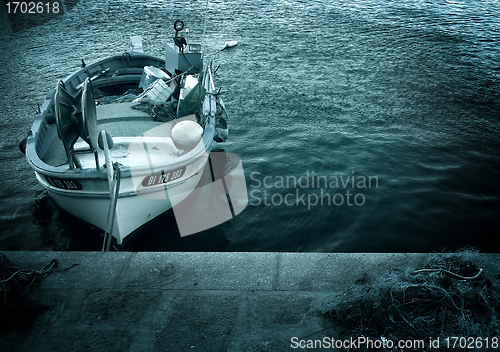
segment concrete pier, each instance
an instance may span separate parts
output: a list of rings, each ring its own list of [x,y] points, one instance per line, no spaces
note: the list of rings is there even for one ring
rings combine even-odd
[[[2,252],[20,268],[39,270],[53,259],[59,259],[59,267],[30,290],[24,299],[36,301],[48,309],[21,328],[16,327],[3,331],[0,340],[0,351],[292,351],[291,339],[295,337],[306,339],[320,339],[326,336],[336,337],[339,331],[322,318],[321,309],[324,302],[349,287],[407,267],[422,268],[433,254],[309,254],[287,253],[193,253],[163,252],[159,253],[31,252]],[[494,267],[500,263],[498,255],[491,253],[489,263]]]

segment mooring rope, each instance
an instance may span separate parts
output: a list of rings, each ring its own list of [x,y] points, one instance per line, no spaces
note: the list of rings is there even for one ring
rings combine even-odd
[[[48,275],[54,267],[58,267],[59,263],[57,259],[53,259],[47,264],[39,270],[28,270],[22,269],[16,266],[1,253],[0,254],[0,292],[3,293],[3,298],[2,305],[6,303],[9,295],[16,295],[20,297],[27,293],[30,288],[40,279]]]
[[[444,269],[438,268],[434,268],[436,269],[420,269],[415,271],[414,274],[420,273],[423,272],[442,272],[455,277],[462,280],[473,280],[477,278],[482,274],[483,270],[484,269],[480,268],[477,274],[473,276],[468,277],[462,276],[456,273]]]

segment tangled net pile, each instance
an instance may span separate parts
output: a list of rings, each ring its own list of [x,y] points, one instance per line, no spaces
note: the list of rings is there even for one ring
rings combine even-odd
[[[132,106],[133,109],[139,110],[148,113],[152,117],[154,121],[161,122],[166,122],[171,121],[176,119],[177,101],[170,101],[160,104],[155,104],[147,102],[142,102],[137,105]]]
[[[484,269],[484,260],[476,250],[467,250],[456,253],[436,255],[423,269],[410,268],[404,272],[394,273],[362,286],[357,285],[343,294],[339,295],[330,303],[326,304],[323,312],[324,316],[345,328],[337,338],[343,340],[363,336],[372,340],[391,339],[392,341],[432,339],[440,338],[440,347],[449,351],[463,351],[471,349],[451,348],[445,344],[445,339],[451,337],[472,337],[485,338],[500,337],[500,282],[498,273],[487,273]],[[394,344],[393,348],[382,350],[389,351],[402,351]],[[491,350],[484,345],[474,350]],[[358,351],[368,351],[361,347]]]
[[[36,283],[40,282],[42,278],[48,275],[54,268],[58,266],[58,261],[54,259],[40,270],[26,270],[17,266],[12,262],[2,253],[0,254],[0,338],[8,334],[12,331],[18,329],[25,330],[30,328],[38,316],[48,310],[50,307],[35,300],[31,299],[22,298]]]
[[[52,269],[58,265],[58,261],[54,259],[40,270],[25,270],[18,267],[7,258],[6,258],[4,254],[0,253],[0,285],[1,305],[3,306],[9,301],[20,297],[27,293],[30,288],[44,277],[48,275]]]

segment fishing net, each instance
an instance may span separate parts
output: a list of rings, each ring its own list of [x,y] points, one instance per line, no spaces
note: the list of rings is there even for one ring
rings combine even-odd
[[[161,104],[156,104],[145,101],[131,107],[134,109],[142,111],[148,114],[152,117],[154,121],[161,122],[166,122],[174,120],[176,117],[176,112],[177,102],[172,100]]]
[[[25,298],[21,299],[29,290],[33,286],[50,273],[52,269],[58,266],[58,261],[54,259],[40,270],[26,270],[17,266],[2,253],[0,253],[0,295],[1,299],[0,310],[0,336],[4,336],[15,330],[29,330],[37,317],[49,309],[50,307],[35,300]]]
[[[19,268],[1,253],[0,254],[0,294],[2,305],[4,305],[8,302],[25,295],[31,287],[40,281],[44,277],[48,275],[53,268],[58,266],[58,261],[54,259],[40,270],[27,270]]]
[[[476,350],[488,351],[485,338],[489,338],[490,348],[493,336],[498,338],[500,331],[500,282],[498,273],[487,273],[483,268],[486,264],[477,251],[465,250],[457,253],[438,254],[432,258],[425,267],[420,269],[410,268],[405,271],[395,272],[371,282],[357,284],[325,305],[323,312],[324,317],[343,327],[343,331],[338,335],[339,340],[357,339],[362,336],[371,341],[393,340],[397,343],[392,346],[385,344],[378,350],[391,351],[402,351],[397,342],[423,340],[427,343],[424,350],[428,350],[430,339],[439,340],[440,348],[452,351],[465,351],[464,341],[450,340],[450,337],[465,337],[474,343],[481,341],[474,346]],[[357,346],[359,351],[375,350],[366,345]]]

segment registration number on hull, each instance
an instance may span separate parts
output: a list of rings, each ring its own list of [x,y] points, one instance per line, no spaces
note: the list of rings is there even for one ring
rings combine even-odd
[[[172,171],[164,171],[146,176],[141,183],[143,187],[153,186],[161,184],[165,184],[178,179],[182,177],[186,171],[186,167],[184,165],[182,168],[176,169]]]
[[[63,189],[72,190],[82,190],[83,188],[80,182],[76,180],[72,180],[55,178],[47,176],[45,176],[46,179],[49,184],[54,187]]]

